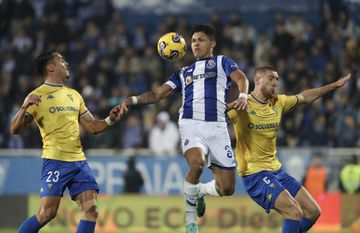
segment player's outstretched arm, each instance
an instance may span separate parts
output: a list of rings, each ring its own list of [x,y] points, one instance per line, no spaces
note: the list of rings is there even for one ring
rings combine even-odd
[[[137,96],[132,96],[127,99],[119,105],[116,107],[119,108],[119,114],[122,113],[126,113],[132,105],[141,105],[139,104],[145,105],[155,103],[159,101],[164,98],[168,97],[172,92],[172,88],[168,85],[167,84],[163,84],[162,86],[155,88],[155,89]]]
[[[34,104],[38,105],[41,101],[41,97],[37,95],[33,94],[32,94],[25,98],[25,99],[21,107],[12,119],[11,122],[11,128],[10,130],[13,135],[20,134],[23,129],[27,128],[32,121],[33,121],[33,117],[29,114],[26,113],[26,111],[30,106]]]
[[[123,117],[123,113],[119,113],[120,108],[119,110],[118,108],[114,107],[110,112],[108,117],[102,120],[95,119],[92,114],[89,111],[80,118],[80,123],[86,130],[87,131],[92,134],[96,134],[100,133],[104,131],[115,123],[119,121]]]
[[[228,104],[227,103],[227,108],[230,109],[244,110],[246,109],[248,104],[247,99],[249,84],[248,80],[246,76],[242,71],[238,70],[234,70],[230,75],[230,77],[237,85],[239,93],[239,95],[238,99],[235,100]]]
[[[298,94],[297,96],[299,100],[298,104],[307,104],[311,103],[322,96],[331,91],[342,87],[350,80],[351,76],[351,74],[347,74],[347,75],[341,78],[335,82],[329,84],[318,88],[310,89],[304,91]]]

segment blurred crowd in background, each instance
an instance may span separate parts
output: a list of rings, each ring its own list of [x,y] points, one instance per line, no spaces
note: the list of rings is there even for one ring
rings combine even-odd
[[[66,85],[73,87],[81,93],[89,110],[98,118],[105,118],[112,107],[118,104],[130,95],[140,94],[166,82],[170,74],[183,65],[187,65],[194,61],[190,47],[191,27],[195,24],[187,14],[165,16],[160,21],[130,26],[130,19],[124,16],[124,12],[115,9],[110,1],[81,1],[61,0],[41,1],[41,6],[29,0],[4,1],[1,2],[0,46],[0,148],[40,148],[42,144],[38,130],[34,126],[19,136],[11,136],[9,132],[10,120],[18,109],[29,92],[43,83],[43,78],[36,75],[32,66],[34,58],[43,51],[55,48],[70,62],[71,76]],[[299,108],[289,113],[280,129],[278,141],[279,146],[296,147],[307,146],[352,147],[360,146],[360,90],[360,82],[358,78],[360,69],[360,26],[350,17],[345,7],[335,11],[330,7],[323,5],[314,20],[296,12],[274,12],[272,20],[263,28],[255,28],[251,21],[243,19],[239,12],[213,12],[203,17],[202,23],[211,23],[217,31],[215,53],[228,55],[234,59],[252,83],[253,68],[263,65],[271,65],[277,69],[280,76],[278,93],[296,94],[306,89],[322,86],[336,80],[347,73],[352,73],[352,80],[348,86],[330,94],[309,106]],[[82,141],[85,148],[114,148],[118,149],[149,148],[151,143],[165,144],[164,138],[178,138],[176,129],[167,131],[167,136],[157,136],[158,142],[150,142],[149,135],[159,134],[167,127],[173,127],[178,118],[178,109],[181,105],[180,95],[175,95],[154,105],[133,108],[124,120],[100,136],[82,135]],[[163,33],[176,31],[185,37],[188,44],[188,52],[180,62],[171,63],[161,60],[156,51],[157,40]],[[171,142],[174,146],[155,153],[175,153],[179,147],[177,143]]]

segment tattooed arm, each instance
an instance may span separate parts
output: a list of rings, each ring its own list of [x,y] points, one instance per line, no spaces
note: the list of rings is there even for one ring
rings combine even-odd
[[[161,86],[156,88],[155,89],[137,96],[134,96],[130,97],[123,102],[119,105],[116,107],[119,108],[119,115],[124,113],[128,111],[129,107],[133,105],[138,105],[142,104],[145,105],[155,103],[166,97],[167,97],[172,93],[172,89],[169,85],[165,84]]]

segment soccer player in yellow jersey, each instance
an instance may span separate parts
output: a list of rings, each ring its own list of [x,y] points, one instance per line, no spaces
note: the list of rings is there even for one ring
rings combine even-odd
[[[33,91],[27,96],[19,110],[11,121],[11,134],[18,134],[34,120],[39,127],[43,142],[43,164],[40,194],[41,198],[39,211],[33,216],[23,222],[18,231],[20,233],[34,233],[55,217],[65,188],[68,188],[72,199],[77,202],[81,212],[81,219],[77,229],[77,233],[89,233],[94,232],[97,216],[96,200],[99,189],[96,181],[87,162],[81,146],[79,124],[87,131],[94,134],[102,132],[121,118],[122,115],[118,113],[117,109],[112,109],[109,116],[103,120],[96,120],[87,109],[81,95],[73,89],[64,86],[64,81],[69,78],[69,65],[60,53],[54,51],[41,53],[35,60],[35,70],[44,77],[44,84]]]
[[[276,156],[276,138],[282,115],[296,106],[302,104],[309,104],[329,92],[345,85],[350,78],[349,74],[335,82],[318,88],[310,89],[304,91],[296,95],[289,96],[285,95],[276,95],[275,91],[278,84],[279,77],[277,72],[271,67],[264,66],[256,69],[254,75],[255,88],[248,96],[248,111],[229,110],[228,114],[233,124],[237,141],[236,148],[236,157],[238,164],[238,173],[242,176],[244,185],[251,198],[261,206],[262,206],[268,214],[272,208],[285,217],[282,229],[282,233],[292,233],[305,232],[310,229],[319,217],[321,211],[319,206],[306,189],[299,184],[295,179],[284,172],[279,161]]]

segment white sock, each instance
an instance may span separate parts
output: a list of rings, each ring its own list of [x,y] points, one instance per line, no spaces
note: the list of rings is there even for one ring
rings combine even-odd
[[[188,182],[185,179],[184,184],[184,191],[185,203],[186,219],[185,217],[186,224],[191,223],[196,221],[196,217],[195,213],[196,209],[196,200],[198,196],[199,190],[199,184],[192,184]]]
[[[216,196],[220,196],[216,189],[215,182],[215,180],[213,180],[209,182],[204,184],[202,183],[200,183],[200,188],[198,196],[202,197],[206,195]]]

